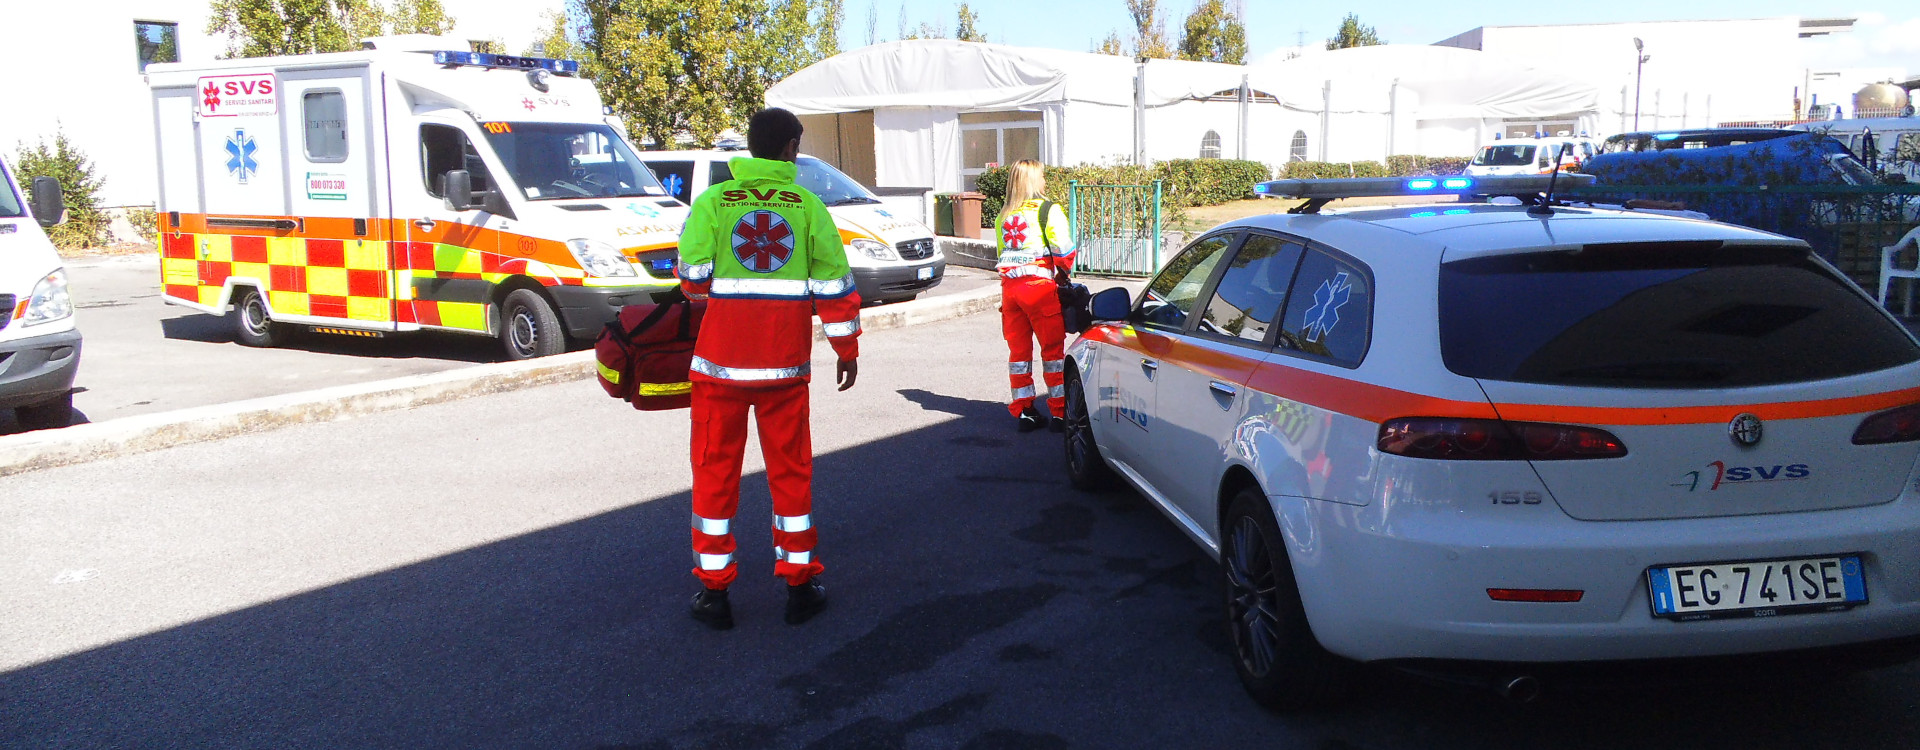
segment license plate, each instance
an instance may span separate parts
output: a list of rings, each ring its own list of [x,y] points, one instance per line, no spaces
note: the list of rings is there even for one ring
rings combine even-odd
[[[1657,617],[1684,620],[1696,620],[1735,617],[1762,617],[1794,613],[1844,610],[1868,602],[1860,558],[1856,554],[1827,557],[1653,567],[1647,573],[1652,612]]]
[[[930,266],[917,269],[917,278],[920,280],[928,280],[934,277],[933,276],[934,268]]]

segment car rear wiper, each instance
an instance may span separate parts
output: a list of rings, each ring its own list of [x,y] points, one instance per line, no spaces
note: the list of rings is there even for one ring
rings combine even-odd
[[[882,202],[876,199],[854,196],[824,204],[830,207],[855,204],[878,204]]]

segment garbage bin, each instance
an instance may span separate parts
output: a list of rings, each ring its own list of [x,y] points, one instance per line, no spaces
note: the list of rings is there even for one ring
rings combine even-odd
[[[987,236],[982,223],[982,211],[986,195],[976,192],[955,193],[952,221],[956,236],[971,238],[982,238]]]
[[[941,236],[954,236],[954,199],[955,193],[934,193],[934,214],[935,234]]]

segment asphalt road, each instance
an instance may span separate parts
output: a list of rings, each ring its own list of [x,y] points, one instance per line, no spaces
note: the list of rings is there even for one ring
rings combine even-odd
[[[1239,689],[1229,662],[1216,568],[1166,520],[1131,493],[1081,495],[1065,485],[1057,435],[1015,433],[1004,409],[1004,358],[994,316],[865,335],[859,386],[843,394],[815,384],[816,519],[833,607],[801,628],[780,622],[781,584],[771,577],[764,479],[756,472],[745,482],[735,631],[709,632],[684,614],[691,593],[686,412],[640,413],[603,397],[590,382],[535,389],[0,478],[0,747],[1092,748],[1253,746],[1334,750],[1402,748],[1900,748],[1920,746],[1920,669],[1907,665],[1830,682],[1764,681],[1715,687],[1555,693],[1527,706],[1389,673],[1368,675],[1344,707],[1318,715],[1278,716],[1261,711]]]
[[[68,264],[80,328],[85,339],[75,401],[78,421],[103,421],[115,418],[453,369],[504,358],[497,339],[440,332],[412,333],[378,340],[313,334],[301,335],[282,348],[256,350],[235,344],[226,319],[162,303],[157,255],[80,258]],[[942,284],[922,294],[923,298],[963,292],[994,283],[992,273],[950,265]],[[20,431],[10,410],[0,409],[0,436]]]

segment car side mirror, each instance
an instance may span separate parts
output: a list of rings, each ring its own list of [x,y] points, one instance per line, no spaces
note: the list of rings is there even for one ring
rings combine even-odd
[[[508,219],[517,218],[503,191],[499,189],[495,189],[479,194],[479,199],[478,207],[487,212]]]
[[[1132,306],[1130,295],[1126,289],[1119,287],[1112,287],[1094,294],[1089,303],[1090,317],[1096,322],[1108,322],[1125,320],[1131,312]]]
[[[31,210],[37,222],[43,227],[51,227],[64,221],[65,209],[63,189],[57,179],[47,176],[34,177],[31,183]]]
[[[465,170],[452,170],[445,173],[443,191],[448,208],[458,211],[464,211],[475,207],[470,173]]]

